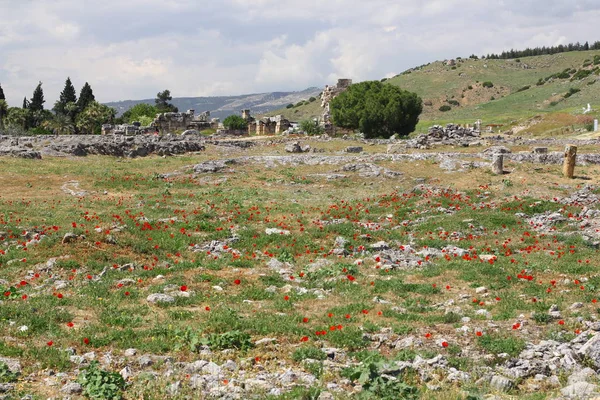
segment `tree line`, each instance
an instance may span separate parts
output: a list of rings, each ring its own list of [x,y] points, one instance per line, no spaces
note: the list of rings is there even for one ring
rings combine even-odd
[[[149,125],[157,114],[163,112],[176,112],[177,108],[168,102],[172,99],[169,89],[159,92],[155,100],[155,106],[149,105],[138,105],[117,118],[115,109],[99,103],[95,99],[92,88],[88,82],[83,85],[77,98],[76,90],[68,76],[63,90],[51,110],[44,109],[45,102],[42,82],[38,83],[30,99],[25,96],[21,107],[9,107],[3,90],[0,83],[0,132],[12,134],[100,134],[102,124],[113,123],[131,123],[138,120],[145,115],[144,125]]]
[[[524,50],[516,50],[512,49],[508,51],[504,51],[499,54],[490,54],[481,58],[494,59],[513,59],[523,57],[558,54],[566,52],[579,51],[600,50],[600,40],[590,44],[586,41],[583,45],[579,42],[575,43],[570,43],[566,45],[550,46],[551,47],[542,46],[544,47],[527,48]],[[469,57],[477,59],[477,56],[472,55]]]

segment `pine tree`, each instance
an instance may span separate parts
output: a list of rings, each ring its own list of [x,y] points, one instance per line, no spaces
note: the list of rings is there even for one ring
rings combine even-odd
[[[61,93],[59,99],[55,104],[53,110],[57,115],[60,114],[66,115],[67,113],[66,108],[68,103],[77,103],[76,93],[75,89],[69,77],[68,77],[65,83],[65,87]]]
[[[80,92],[79,100],[77,102],[79,112],[83,112],[87,107],[89,104],[95,101],[95,97],[92,90],[91,86],[86,82],[82,88]]]
[[[1,83],[0,85],[0,100],[6,100],[6,98],[4,94],[3,90],[1,86]]]
[[[36,111],[42,111],[44,108],[43,104],[45,103],[43,91],[42,86],[42,82],[39,82],[39,83],[35,90],[34,90],[32,99],[30,100],[29,107],[28,107],[31,111],[35,112]]]

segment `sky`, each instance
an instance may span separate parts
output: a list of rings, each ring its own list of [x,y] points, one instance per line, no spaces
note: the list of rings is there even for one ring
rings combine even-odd
[[[154,98],[159,91],[169,89],[174,97],[212,96],[295,90],[335,83],[338,78],[349,78],[358,81],[390,77],[412,67],[438,60],[500,52],[506,50],[600,40],[595,28],[600,20],[600,0],[237,0],[0,0],[0,82],[10,106],[20,106],[24,96],[30,98],[37,83],[42,81],[47,108],[51,108],[69,76],[78,91],[86,81],[90,83],[98,101],[105,102],[132,99]]]

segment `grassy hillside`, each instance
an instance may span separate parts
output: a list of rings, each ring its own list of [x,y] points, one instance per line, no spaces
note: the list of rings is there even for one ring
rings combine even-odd
[[[416,93],[423,98],[425,105],[418,131],[423,131],[432,124],[449,122],[472,123],[478,119],[482,120],[484,124],[501,124],[510,125],[521,124],[529,118],[557,113],[579,114],[589,102],[594,110],[600,108],[600,83],[596,83],[600,64],[594,65],[594,59],[600,61],[600,51],[594,50],[523,58],[511,60],[475,60],[469,59],[457,60],[455,67],[442,62],[436,62],[410,70],[386,81],[391,84]],[[288,110],[273,111],[294,120],[321,115],[319,104],[313,103]],[[580,90],[567,98],[563,97],[570,89]],[[450,106],[452,110],[445,112],[438,110],[444,105]],[[574,75],[578,73],[581,75],[590,74],[580,80]],[[559,123],[565,123],[564,118],[552,118]],[[547,78],[561,73],[569,71],[561,77]],[[494,87],[484,87],[484,82],[491,82]],[[568,125],[577,122],[567,118]],[[554,129],[558,126],[552,126],[547,129]],[[541,78],[543,84],[537,85]]]

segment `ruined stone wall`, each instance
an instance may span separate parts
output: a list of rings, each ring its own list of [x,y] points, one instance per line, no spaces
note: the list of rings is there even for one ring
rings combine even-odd
[[[338,79],[337,86],[332,86],[326,85],[326,86],[321,96],[321,107],[323,108],[323,112],[321,120],[321,124],[325,129],[326,133],[330,134],[334,132],[333,127],[331,120],[330,107],[330,103],[333,99],[346,90],[352,83],[352,79]]]
[[[191,129],[202,130],[211,128],[211,123],[209,120],[210,116],[210,112],[208,111],[202,113],[197,116],[194,115],[194,110],[189,110],[186,112],[171,112],[158,114],[156,118],[152,123],[150,127],[162,132],[169,132],[169,133],[177,131]]]

